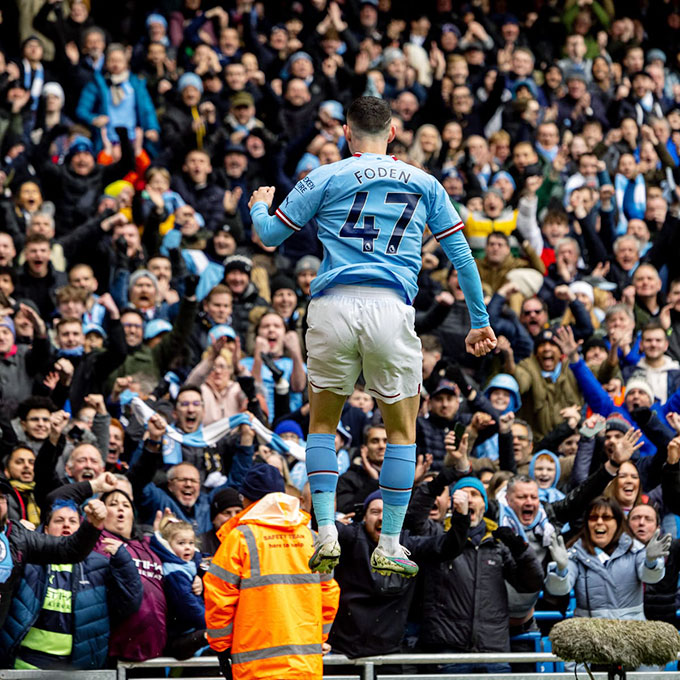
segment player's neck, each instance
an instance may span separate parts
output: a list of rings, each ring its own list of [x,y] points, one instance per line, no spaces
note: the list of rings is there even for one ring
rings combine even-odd
[[[384,155],[387,154],[387,145],[383,142],[379,141],[375,142],[367,140],[361,140],[360,144],[352,145],[351,150],[353,154],[367,154],[367,153]]]

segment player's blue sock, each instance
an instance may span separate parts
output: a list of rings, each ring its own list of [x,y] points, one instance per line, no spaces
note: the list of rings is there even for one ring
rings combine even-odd
[[[382,537],[398,537],[401,531],[411,494],[415,474],[416,444],[400,445],[387,443],[384,459],[379,478],[379,484],[383,501],[383,515],[381,532],[381,544],[388,544]],[[395,541],[389,541],[392,545]]]
[[[319,527],[334,525],[335,509],[334,505],[338,474],[337,460],[335,448],[335,434],[308,434],[306,446],[306,466],[311,492],[314,511]]]

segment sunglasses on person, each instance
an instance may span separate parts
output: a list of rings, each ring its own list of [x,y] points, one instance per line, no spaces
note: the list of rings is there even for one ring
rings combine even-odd
[[[616,518],[611,514],[606,513],[602,514],[589,514],[588,521],[595,523],[600,519],[604,522],[612,521]]]

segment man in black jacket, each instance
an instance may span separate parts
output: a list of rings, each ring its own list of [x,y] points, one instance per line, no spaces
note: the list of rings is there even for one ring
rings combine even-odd
[[[491,411],[490,405],[484,396],[478,393],[472,386],[459,367],[455,366],[448,372],[457,382],[445,377],[440,379],[430,396],[428,417],[419,416],[416,423],[416,442],[418,455],[432,454],[433,458],[432,470],[439,470],[443,465],[446,452],[445,439],[458,423],[466,425],[471,421],[470,413],[481,411]],[[486,428],[484,433],[477,443],[498,431],[494,428]],[[465,398],[465,412],[461,410],[460,394]]]
[[[232,327],[240,337],[242,347],[246,345],[247,335],[250,324],[250,314],[256,307],[260,307],[264,311],[269,307],[269,303],[260,296],[258,289],[250,279],[253,264],[249,257],[239,254],[235,254],[226,258],[224,262],[224,283],[229,289],[232,295]]]
[[[7,495],[13,493],[8,481],[4,478],[0,478],[0,627],[4,624],[14,591],[21,578],[24,566],[28,563],[44,564],[57,563],[75,563],[83,561],[93,549],[98,539],[106,517],[106,509],[101,501],[93,499],[84,507],[88,521],[83,522],[76,533],[67,537],[54,537],[28,530],[20,523],[8,519]]]
[[[58,322],[56,334],[58,349],[58,356],[68,359],[75,368],[69,387],[69,395],[72,413],[76,414],[84,404],[86,396],[93,393],[103,394],[105,384],[109,375],[123,363],[127,354],[124,332],[120,322],[120,314],[110,295],[107,293],[99,297],[99,302],[108,311],[110,322],[108,338],[108,349],[85,351],[85,338],[81,320],[76,318],[63,318]]]
[[[350,658],[399,652],[409,610],[415,589],[415,580],[401,578],[395,575],[383,576],[370,569],[370,557],[378,542],[381,531],[383,502],[379,489],[365,499],[363,521],[347,525],[337,522],[342,554],[334,575],[341,589],[339,608],[328,639],[333,651],[345,654]],[[428,536],[419,536],[404,532],[399,540],[425,570],[429,563],[455,559],[460,553],[466,539],[469,523],[467,495],[459,491],[453,498],[454,511],[449,532]]]
[[[541,588],[543,583],[543,570],[533,550],[522,538],[515,535],[507,528],[499,528],[495,522],[484,517],[488,504],[485,488],[476,477],[463,477],[453,487],[454,494],[461,489],[468,496],[470,524],[465,545],[460,556],[425,570],[424,575],[423,623],[421,631],[420,643],[427,652],[509,652],[510,647],[506,582],[510,583],[520,592],[530,592]],[[459,664],[441,667],[442,671],[468,674],[478,672],[494,673],[509,672],[509,664]]]
[[[212,174],[213,170],[209,154],[199,149],[195,149],[187,152],[182,169],[183,174],[173,177],[173,187],[189,205],[193,206],[202,216],[205,222],[205,228],[214,233],[224,222],[226,218],[224,201],[225,195],[225,190],[217,185],[213,179]]]
[[[56,213],[56,234],[59,238],[84,222],[91,216],[104,187],[134,169],[134,153],[125,128],[115,128],[121,143],[121,160],[109,165],[100,165],[96,163],[94,146],[90,140],[81,136],[75,137],[71,144],[63,165],[54,164],[49,153],[49,146],[54,139],[65,131],[63,126],[55,125],[33,150],[32,159],[38,167],[43,184],[45,196],[55,203]]]
[[[67,278],[65,274],[55,270],[50,260],[51,256],[51,246],[49,238],[39,233],[33,233],[26,238],[26,261],[18,275],[14,295],[19,298],[26,298],[34,302],[39,310],[42,320],[51,318],[56,308],[56,290],[60,287],[67,284]]]

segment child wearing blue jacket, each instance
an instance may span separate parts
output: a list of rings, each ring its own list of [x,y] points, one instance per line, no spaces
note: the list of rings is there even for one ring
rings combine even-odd
[[[168,607],[168,640],[165,653],[178,659],[185,659],[195,655],[201,648],[206,646],[205,604],[202,597],[203,585],[199,572],[201,556],[196,546],[196,535],[191,524],[172,516],[165,516],[160,520],[159,529],[151,538],[151,547],[163,563],[164,588]]]

